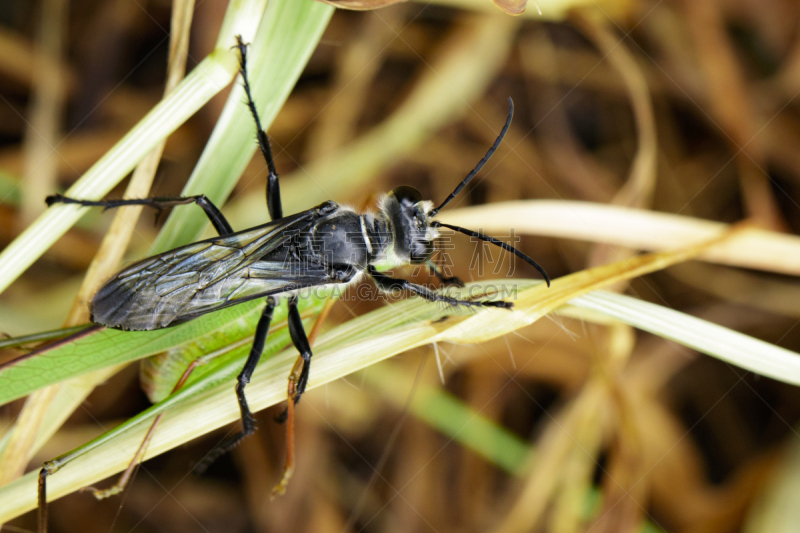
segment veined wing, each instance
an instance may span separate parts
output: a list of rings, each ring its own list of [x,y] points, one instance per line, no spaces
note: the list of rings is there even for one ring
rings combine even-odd
[[[290,290],[325,283],[328,277],[322,265],[298,261],[293,255],[289,245],[293,237],[310,228],[321,215],[330,211],[328,203],[313,209],[241,232],[197,242],[142,260],[124,269],[108,281],[95,295],[91,303],[92,321],[109,327],[130,330],[148,330],[168,327],[217,309],[252,299],[261,295],[276,294]]]

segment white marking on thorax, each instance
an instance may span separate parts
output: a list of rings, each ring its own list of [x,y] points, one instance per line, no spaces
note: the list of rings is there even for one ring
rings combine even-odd
[[[361,229],[362,233],[368,253],[368,257],[372,257],[373,250],[369,236],[366,227],[365,219],[363,215],[360,215],[359,217]]]

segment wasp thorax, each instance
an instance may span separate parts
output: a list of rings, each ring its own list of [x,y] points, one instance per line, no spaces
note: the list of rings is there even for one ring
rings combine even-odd
[[[319,220],[314,226],[310,234],[312,246],[316,259],[320,259],[328,265],[356,265],[363,269],[368,264],[368,252],[361,228],[361,221],[359,215],[348,209],[339,207],[335,212]]]
[[[419,191],[409,186],[402,186],[393,190],[386,198],[381,209],[390,221],[393,233],[394,252],[398,259],[413,264],[422,264],[430,259],[434,251],[433,242],[435,236],[435,229],[430,226],[427,214],[432,206],[431,202],[422,200]]]

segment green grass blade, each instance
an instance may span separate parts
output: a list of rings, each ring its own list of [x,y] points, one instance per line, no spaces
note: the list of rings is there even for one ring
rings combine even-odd
[[[5,349],[23,346],[27,344],[44,342],[68,336],[83,330],[90,326],[87,325],[71,327],[48,331],[40,332],[22,336],[5,338],[0,341],[0,350]]]

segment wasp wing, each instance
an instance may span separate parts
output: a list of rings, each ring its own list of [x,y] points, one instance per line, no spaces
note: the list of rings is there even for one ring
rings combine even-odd
[[[329,206],[324,204],[319,207],[241,232],[197,242],[142,260],[124,269],[108,281],[95,295],[91,303],[92,321],[109,327],[128,330],[151,330],[175,325],[212,311],[259,297],[330,282],[326,270],[322,264],[302,260],[292,248],[292,239],[307,231]]]

